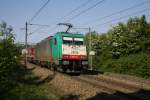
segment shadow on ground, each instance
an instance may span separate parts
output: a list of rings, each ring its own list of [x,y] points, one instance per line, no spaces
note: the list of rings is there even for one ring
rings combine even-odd
[[[79,100],[79,96],[77,95],[69,94],[71,95],[67,95],[60,98],[60,100]]]
[[[92,75],[104,74],[104,71],[101,71],[93,69],[94,70],[85,70],[81,73],[83,74]]]
[[[84,71],[79,72],[81,71],[75,72],[67,72],[63,73],[65,72],[59,72],[61,73],[68,74],[66,75],[74,76],[87,75],[93,75],[104,74],[104,71],[92,70],[82,70]]]
[[[117,92],[113,94],[101,93],[96,93],[98,94],[93,97],[88,98],[87,100],[150,100],[150,91],[144,90],[139,90],[139,91],[132,93],[127,94],[119,92]],[[62,100],[79,100],[80,96],[70,94],[70,95],[65,96],[60,99]]]
[[[33,69],[27,69],[27,72],[25,73],[28,73],[26,77],[22,79],[22,82],[26,84],[40,85],[46,83],[50,82],[51,80],[55,78],[56,73],[55,72],[52,74],[51,74],[44,78],[35,76],[34,77],[31,71],[35,69],[36,68],[31,68]]]

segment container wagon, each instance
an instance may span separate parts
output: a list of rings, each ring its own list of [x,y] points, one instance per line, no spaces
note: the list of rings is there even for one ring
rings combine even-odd
[[[34,47],[30,47],[28,48],[27,49],[27,60],[32,63],[33,63],[33,62],[35,58],[35,51]]]
[[[50,65],[52,62],[52,58],[51,54],[52,54],[51,50],[50,41],[52,37],[51,36],[43,40],[39,43],[36,44],[35,49],[35,59],[34,60],[36,61],[33,61],[37,64],[41,64],[40,65],[44,66],[48,65],[46,66],[50,66]]]

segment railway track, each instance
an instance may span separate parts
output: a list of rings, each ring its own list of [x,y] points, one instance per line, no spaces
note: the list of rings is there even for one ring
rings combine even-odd
[[[140,90],[141,90],[141,88],[136,86],[133,86],[133,84],[122,83],[122,81],[118,82],[120,81],[109,80],[108,75],[107,78],[102,77],[98,77],[95,75],[86,75],[72,76],[68,75],[58,72],[57,73],[57,74],[66,75],[64,76],[70,77],[78,81],[83,82],[87,84],[91,85],[96,88],[98,88],[103,94],[103,92],[111,95],[112,94],[113,94],[112,98],[107,100],[150,100],[150,92],[148,92],[146,91],[145,93],[133,94],[136,92]],[[97,100],[99,100],[98,98]]]
[[[123,81],[113,80],[109,79],[107,75],[107,77],[105,76],[101,77],[88,75],[81,75],[80,78],[84,80],[88,80],[88,79],[92,81],[94,81],[103,86],[114,90],[122,92],[127,93],[133,92],[138,90],[141,89],[137,87],[129,84],[123,83],[121,82]]]
[[[125,82],[119,79],[118,80],[116,79],[112,79],[112,77],[103,75],[83,75],[85,74],[77,75],[70,75],[58,72],[55,73],[60,77],[63,77],[61,76],[71,79],[71,81],[80,82],[80,83],[84,83],[85,87],[92,86],[92,87],[97,89],[99,90],[98,93],[104,93],[108,94],[107,99],[101,99],[104,100],[150,100],[150,92],[146,91],[137,94],[136,92],[137,92],[143,88],[139,87],[137,86],[139,85],[129,84],[131,82]],[[66,85],[71,85],[73,84],[69,84],[65,81],[64,81]],[[76,91],[79,91],[77,88]],[[95,99],[98,100],[100,99]],[[110,97],[112,98],[109,98]]]
[[[141,88],[136,86],[133,86],[133,83],[132,85],[124,83],[121,82],[123,81],[118,82],[120,81],[109,80],[108,75],[107,78],[102,77],[98,77],[94,75],[82,75],[78,76],[74,76],[72,77],[80,81],[85,82],[88,84],[90,84],[98,88],[103,90],[105,92],[109,94],[113,94],[111,93],[115,94],[112,96],[116,99],[114,100],[119,100],[117,99],[122,100],[150,100],[150,92],[147,92],[139,94],[133,94],[133,93],[138,91],[142,89]],[[116,94],[117,91],[117,96]]]

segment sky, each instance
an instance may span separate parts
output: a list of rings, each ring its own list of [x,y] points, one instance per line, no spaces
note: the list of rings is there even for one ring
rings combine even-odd
[[[105,0],[101,3],[93,8],[83,13],[80,16],[76,16],[90,7],[91,7],[102,0],[91,0],[88,4],[81,7],[72,13],[68,14],[70,15],[65,16],[67,14],[89,0],[50,0],[50,1],[45,7],[30,23],[30,24],[34,24],[47,25],[47,26],[28,25],[28,42],[31,43],[37,43],[49,36],[52,35],[57,32],[66,30],[66,26],[58,26],[57,24],[61,22],[69,23],[73,24],[74,28],[86,28],[91,27],[91,31],[96,31],[100,33],[104,33],[111,29],[111,28],[119,22],[125,22],[127,21],[129,17],[138,17],[144,14],[146,15],[147,21],[149,21],[150,23],[150,0]],[[12,26],[14,30],[14,33],[16,37],[16,42],[24,42],[25,38],[25,29],[24,31],[26,21],[29,22],[36,12],[44,5],[47,0],[0,0],[0,22],[4,20],[7,24]],[[121,13],[116,14],[112,15],[114,16],[106,17],[113,13],[117,12],[121,10],[129,8],[135,5],[141,4],[142,3],[144,4],[134,8]],[[80,32],[83,34],[87,33],[89,31],[86,29],[73,29],[70,31],[75,32]],[[68,20],[73,17],[74,17],[74,19],[69,21]],[[63,15],[66,17],[62,19]]]

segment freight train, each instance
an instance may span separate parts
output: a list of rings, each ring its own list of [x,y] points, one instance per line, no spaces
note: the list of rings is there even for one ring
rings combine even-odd
[[[53,36],[51,36],[43,40],[39,43],[36,44],[34,48],[28,48],[28,52],[27,56],[28,60],[29,61],[33,63],[39,64],[55,70],[60,69],[65,72],[70,71],[83,71],[83,70],[88,68],[88,63],[87,52],[86,47],[84,43],[84,36],[83,34],[79,34],[75,33],[76,34],[65,32],[58,32]]]

